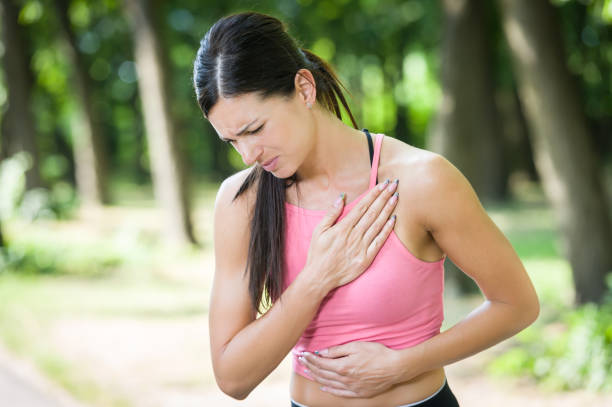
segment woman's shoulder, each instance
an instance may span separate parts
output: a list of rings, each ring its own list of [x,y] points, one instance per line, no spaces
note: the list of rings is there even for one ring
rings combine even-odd
[[[243,192],[238,195],[248,177],[253,175],[254,167],[249,167],[233,174],[224,179],[219,188],[216,197],[215,208],[218,210],[229,211],[233,213],[245,213],[245,209],[248,209],[254,202],[258,186],[258,182],[252,182]]]
[[[400,179],[399,188],[400,196],[410,197],[425,205],[433,200],[443,199],[449,188],[455,188],[460,184],[465,185],[466,179],[457,168],[441,154],[411,145],[391,137],[387,137],[381,151],[381,159],[379,167],[379,180],[386,178],[392,179],[396,178]]]
[[[388,160],[384,166],[381,157],[381,171],[384,167],[385,177],[393,177],[401,179],[398,187],[400,198],[404,203],[403,207],[413,216],[418,217],[423,224],[430,224],[433,217],[439,216],[440,212],[452,212],[466,206],[471,206],[478,203],[478,199],[471,185],[464,175],[447,159],[443,155],[424,149],[412,146],[399,140],[388,137],[387,145]]]
[[[424,182],[434,181],[441,175],[440,171],[448,170],[452,164],[441,155],[432,151],[417,147],[392,137],[385,137],[384,143],[381,151],[381,155],[379,167],[379,172],[393,175],[397,174],[396,178],[407,178],[411,183],[419,181]]]

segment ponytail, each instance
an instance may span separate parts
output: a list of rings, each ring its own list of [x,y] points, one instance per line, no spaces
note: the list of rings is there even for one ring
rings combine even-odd
[[[338,98],[349,115],[354,128],[358,128],[357,124],[348,105],[343,93],[341,87],[348,91],[336,76],[333,69],[330,65],[315,54],[306,49],[302,48],[301,52],[305,57],[306,60],[310,63],[310,67],[317,84],[317,100],[328,110],[336,114],[339,119],[342,120],[341,112],[338,103]]]

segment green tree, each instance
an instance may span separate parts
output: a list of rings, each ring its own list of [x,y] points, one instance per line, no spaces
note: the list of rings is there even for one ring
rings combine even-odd
[[[150,154],[154,188],[156,199],[165,211],[167,233],[170,240],[179,243],[196,242],[193,235],[189,209],[188,188],[183,158],[177,143],[177,136],[170,106],[171,94],[168,88],[167,63],[164,59],[163,43],[161,40],[159,15],[160,3],[143,0],[125,0],[125,6],[132,26],[136,65],[139,80],[138,87],[143,108],[146,131]]]
[[[432,149],[441,153],[460,169],[473,186],[482,201],[500,201],[506,198],[507,190],[507,172],[503,153],[504,145],[501,122],[495,99],[495,83],[490,23],[491,11],[484,1],[474,0],[460,2],[445,0],[442,4],[445,16],[445,31],[441,48],[442,54],[441,80],[443,93],[442,103],[439,108],[436,130],[430,137],[430,145]]]
[[[581,104],[581,96],[566,67],[564,49],[557,12],[547,0],[501,0],[504,29],[512,52],[515,69],[531,132],[536,164],[545,190],[555,210],[564,244],[564,252],[571,264],[575,283],[577,304],[602,301],[606,289],[605,276],[612,268],[612,226],[601,181],[601,169],[593,148],[591,135]]]
[[[39,165],[39,156],[36,139],[33,116],[31,109],[31,97],[33,82],[30,66],[30,59],[27,53],[28,47],[23,27],[18,24],[18,6],[11,0],[3,0],[0,4],[2,17],[2,34],[5,51],[2,61],[4,68],[8,97],[7,101],[8,106],[2,121],[2,143],[0,153],[0,160],[21,151],[27,152],[31,160],[31,166],[26,175],[26,189],[42,186]]]
[[[72,27],[68,13],[70,4],[68,0],[55,0],[54,4],[62,34],[65,41],[65,49],[71,62],[72,74],[79,102],[76,106],[75,118],[72,122],[72,132],[73,148],[76,166],[76,174],[77,186],[83,203],[96,205],[109,203],[109,198],[107,180],[107,161],[103,133],[94,104],[92,91],[93,85],[92,80],[85,67],[85,61],[80,52],[77,45],[77,39]]]

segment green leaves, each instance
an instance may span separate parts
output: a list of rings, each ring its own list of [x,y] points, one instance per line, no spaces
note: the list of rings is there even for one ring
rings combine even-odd
[[[488,370],[496,374],[529,375],[545,386],[557,390],[573,390],[583,388],[591,390],[612,390],[612,378],[609,374],[612,369],[612,301],[599,306],[589,303],[574,310],[562,310],[561,322],[552,322],[545,325],[532,325],[516,337],[520,346],[508,351],[489,365]]]

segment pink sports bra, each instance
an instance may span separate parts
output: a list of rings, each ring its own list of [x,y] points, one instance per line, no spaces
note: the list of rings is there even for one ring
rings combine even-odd
[[[292,350],[293,368],[300,375],[313,380],[298,359],[298,353],[302,351],[313,351],[354,341],[378,342],[392,349],[400,349],[413,346],[438,334],[444,317],[443,308],[444,257],[436,262],[426,262],[415,257],[392,231],[368,269],[348,284],[335,288],[324,298],[317,313]],[[286,223],[283,290],[287,288],[305,266],[313,230],[326,214],[326,210],[309,210],[285,202]],[[376,138],[368,191],[376,185],[378,165],[383,134],[375,134]],[[343,218],[367,192],[366,190],[354,200],[346,205],[339,219]]]

